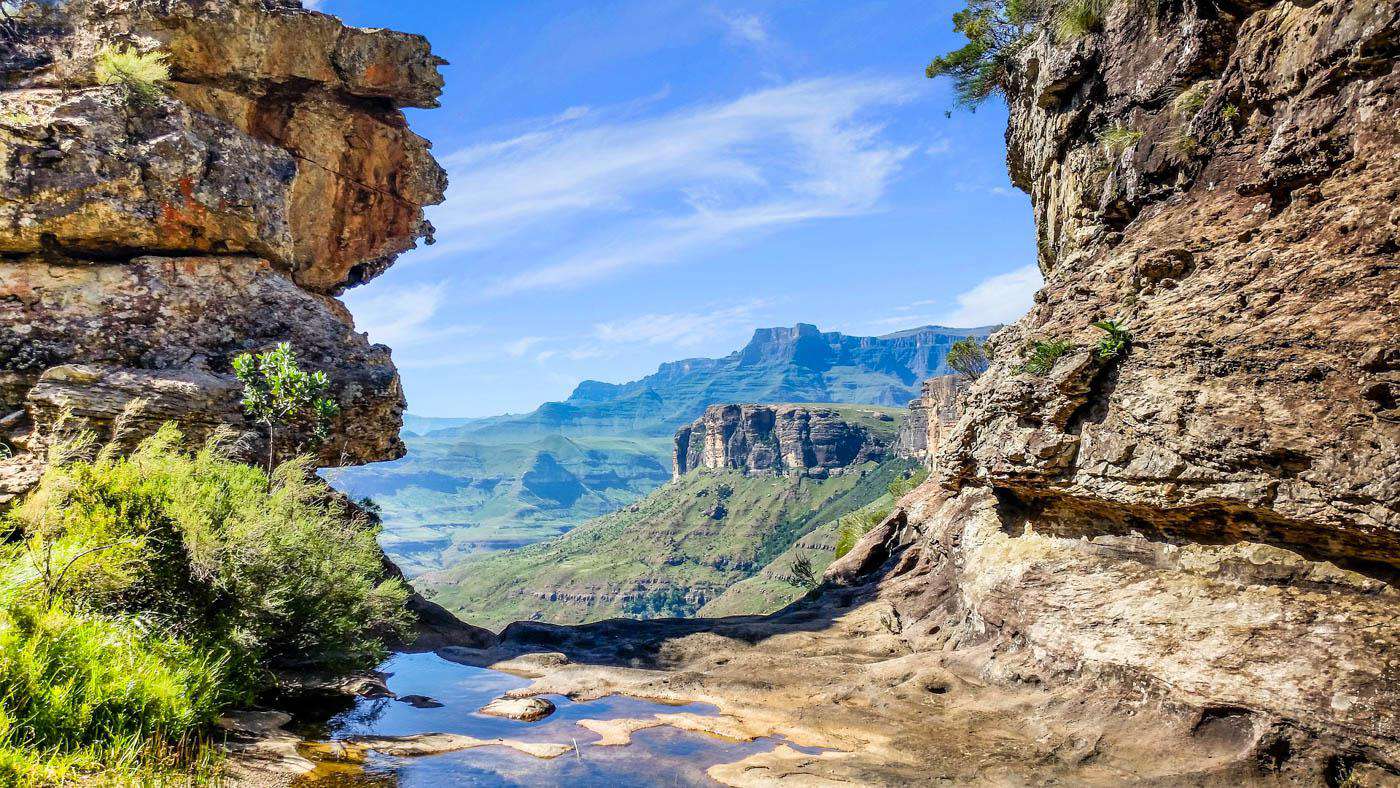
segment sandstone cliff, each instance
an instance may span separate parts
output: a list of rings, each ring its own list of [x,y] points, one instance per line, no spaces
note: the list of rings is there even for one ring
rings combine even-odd
[[[1151,14],[1125,2],[1112,6],[1103,31],[1065,44],[1043,34],[1020,55],[1010,84],[1009,164],[1014,181],[1033,196],[1046,283],[1029,315],[992,338],[993,368],[968,391],[963,415],[940,447],[935,481],[914,496],[907,509],[831,570],[833,578],[850,582],[891,555],[898,562],[883,586],[917,648],[958,652],[987,679],[1064,685],[1091,675],[1124,693],[1184,707],[1183,738],[1228,720],[1235,760],[1255,779],[1337,780],[1400,770],[1400,505],[1400,338],[1400,213],[1399,112],[1400,6],[1393,2],[1162,4]],[[1061,339],[1076,346],[1041,376],[1025,371],[1026,344]],[[1131,349],[1111,358],[1096,350],[1098,319],[1117,319],[1132,331]],[[1099,137],[1112,124],[1142,133],[1120,153],[1106,149]]]
[[[148,400],[142,423],[176,419],[197,438],[222,423],[246,430],[230,365],[233,356],[290,341],[306,367],[327,371],[342,414],[320,451],[321,465],[388,460],[404,452],[398,437],[404,398],[387,347],[368,344],[335,294],[375,277],[431,230],[420,209],[441,200],[446,180],[424,141],[407,128],[401,107],[435,107],[442,81],[426,40],[415,35],[352,28],[290,0],[72,0],[0,41],[0,409],[7,443],[19,452],[0,473],[10,495],[32,477],[34,463],[22,450],[64,409],[100,427],[137,396]],[[122,85],[97,85],[95,59],[110,44],[167,54],[172,77],[166,92],[136,101]],[[244,444],[258,452],[259,432],[248,431]]]
[[[811,405],[736,405],[710,405],[700,419],[676,432],[674,456],[674,475],[677,479],[695,468],[721,469],[732,468],[759,475],[795,472],[823,475],[865,462],[883,460],[890,447],[887,430],[877,430],[862,422],[876,421],[891,423],[895,417],[883,409],[853,406],[834,407]]]
[[[945,375],[926,380],[922,386],[920,396],[909,403],[908,410],[901,423],[894,450],[897,456],[915,460],[930,465],[938,453],[945,438],[956,424],[962,411],[961,404],[969,382],[965,377],[954,375]]]

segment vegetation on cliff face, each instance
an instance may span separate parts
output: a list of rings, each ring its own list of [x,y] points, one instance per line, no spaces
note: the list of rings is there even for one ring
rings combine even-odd
[[[252,701],[269,685],[271,669],[370,667],[384,657],[383,639],[407,626],[406,586],[385,577],[373,527],[331,501],[324,486],[309,480],[306,461],[285,462],[272,475],[229,459],[220,435],[193,453],[185,449],[174,425],[166,425],[124,457],[115,442],[97,451],[90,436],[58,444],[40,485],[2,520],[6,538],[0,554],[0,773],[11,782],[47,782],[101,771],[136,779],[168,769],[208,768],[210,757],[199,744],[219,711],[234,703]]]

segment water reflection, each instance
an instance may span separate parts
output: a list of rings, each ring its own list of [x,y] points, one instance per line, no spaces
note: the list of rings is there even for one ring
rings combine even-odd
[[[540,759],[505,747],[493,746],[423,757],[397,758],[370,753],[363,764],[322,763],[315,773],[297,784],[309,788],[392,786],[403,788],[447,786],[606,786],[610,788],[717,785],[705,773],[709,767],[773,749],[781,741],[776,739],[736,742],[667,727],[652,728],[636,732],[630,745],[617,747],[592,746],[601,737],[575,723],[582,719],[648,718],[658,713],[714,714],[715,709],[705,704],[666,705],[619,696],[579,703],[560,696],[548,696],[558,710],[540,722],[526,723],[481,715],[476,710],[507,691],[528,685],[530,681],[500,672],[453,663],[431,654],[397,655],[380,669],[392,674],[388,686],[399,695],[424,694],[445,704],[440,708],[418,708],[389,699],[362,700],[309,733],[318,738],[340,738],[357,735],[401,736],[427,732],[456,733],[484,739],[502,738],[575,744],[574,751],[553,760]]]

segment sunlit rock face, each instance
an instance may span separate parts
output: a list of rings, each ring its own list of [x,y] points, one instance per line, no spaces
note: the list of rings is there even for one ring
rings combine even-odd
[[[755,475],[772,475],[790,472],[803,472],[821,475],[838,472],[865,462],[883,460],[890,449],[890,439],[848,418],[848,414],[833,408],[811,405],[779,405],[734,404],[710,406],[701,418],[677,431],[674,452],[674,474],[676,479],[697,468],[720,469],[734,468]],[[871,410],[866,412],[867,417],[893,421],[891,416]]]
[[[1400,593],[1400,263],[1400,158],[1399,5],[1325,0],[1317,3],[1167,4],[1148,14],[1130,2],[1114,4],[1101,32],[1059,44],[1044,34],[1021,54],[1010,85],[1009,164],[1014,182],[1032,195],[1045,285],[1029,315],[991,338],[992,368],[962,397],[960,418],[940,441],[933,479],[829,577],[844,583],[865,557],[895,556],[884,594],[910,626],[904,634],[930,650],[958,652],[988,678],[1050,685],[1092,676],[1123,694],[1198,710],[1202,729],[1221,724],[1237,732],[1235,762],[1257,774],[1308,780],[1400,769]],[[1043,375],[1025,369],[1032,342],[1071,344]],[[1117,320],[1132,334],[1126,353],[1101,353],[1099,320]],[[1136,137],[1118,149],[1105,145],[1102,132],[1119,123]]]
[[[434,107],[442,85],[437,59],[421,36],[346,27],[332,17],[273,0],[73,0],[47,19],[35,20],[18,41],[0,45],[0,301],[0,404],[8,443],[21,450],[58,412],[69,411],[100,427],[137,395],[149,401],[150,419],[176,418],[196,437],[223,423],[245,432],[244,447],[261,453],[260,434],[244,421],[230,367],[233,356],[290,341],[306,367],[326,371],[343,413],[318,451],[323,465],[360,463],[401,457],[402,391],[387,348],[370,345],[334,296],[383,272],[399,254],[432,234],[421,208],[441,201],[446,179],[424,140],[408,129],[401,107]],[[172,80],[158,97],[138,102],[121,85],[97,85],[94,61],[107,44],[167,53]]]

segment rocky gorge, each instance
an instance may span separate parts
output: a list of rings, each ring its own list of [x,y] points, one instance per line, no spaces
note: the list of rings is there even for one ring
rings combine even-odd
[[[643,621],[620,618],[574,626],[524,620],[439,649],[444,658],[533,678],[512,697],[559,694],[578,700],[616,694],[717,706],[716,718],[612,720],[609,734],[680,724],[739,740],[778,735],[791,742],[708,770],[724,784],[1394,785],[1400,782],[1400,311],[1399,5],[1392,2],[1255,2],[1110,4],[1096,28],[1069,40],[1044,27],[1006,62],[1008,166],[1014,183],[1032,196],[1045,283],[1029,315],[990,338],[991,368],[960,392],[949,380],[928,385],[897,449],[930,464],[932,477],[828,569],[820,587],[773,615]],[[10,496],[32,484],[46,426],[63,411],[106,425],[139,395],[151,423],[175,418],[194,434],[231,424],[261,449],[239,410],[230,357],[286,340],[332,377],[343,411],[318,459],[326,465],[397,457],[402,395],[387,349],[359,335],[336,294],[372,278],[428,231],[419,209],[441,197],[444,178],[399,108],[432,105],[442,82],[423,38],[347,28],[290,0],[86,0],[68,5],[76,24],[39,24],[3,52],[0,130],[0,395],[10,456],[0,470]],[[829,470],[836,458],[872,457],[869,442],[809,409],[732,406],[708,411],[675,454],[677,470],[708,466],[724,477],[673,502],[713,533],[722,484],[783,468]],[[92,35],[170,52],[170,95],[142,107],[91,79]],[[1121,346],[1104,346],[1103,319],[1122,327]],[[717,550],[696,560],[727,570],[734,558]],[[648,613],[677,600],[639,596]],[[472,632],[438,614],[441,632]],[[1032,364],[1046,342],[1060,351]]]

